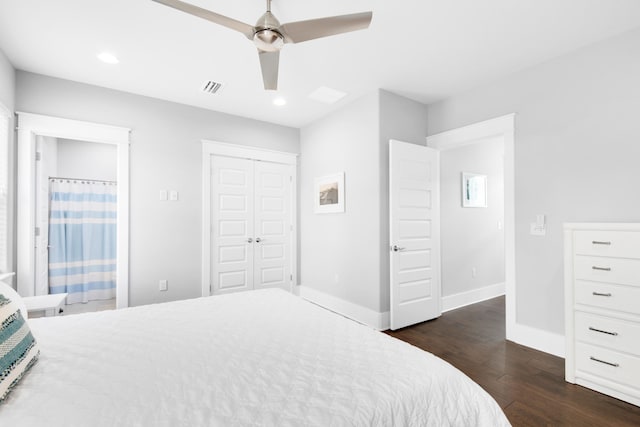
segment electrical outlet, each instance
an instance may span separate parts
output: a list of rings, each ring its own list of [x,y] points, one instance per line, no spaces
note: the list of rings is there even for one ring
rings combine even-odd
[[[543,224],[543,227],[536,223],[530,223],[530,235],[539,236],[545,236],[546,234],[546,228]]]
[[[477,270],[474,266],[472,269],[472,276],[474,279],[477,275]]]
[[[163,280],[159,280],[159,290],[162,291],[167,291],[168,289],[168,280],[164,279]]]
[[[177,190],[170,190],[169,193],[169,200],[172,201],[178,201],[179,199],[179,194]]]

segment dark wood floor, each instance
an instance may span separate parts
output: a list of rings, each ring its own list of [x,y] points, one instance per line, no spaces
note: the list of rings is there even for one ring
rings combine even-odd
[[[460,369],[493,396],[514,426],[640,426],[640,408],[590,390],[564,381],[564,359],[531,349],[505,340],[505,307],[504,296],[445,313],[440,318],[396,331],[389,331],[390,335],[433,353]]]

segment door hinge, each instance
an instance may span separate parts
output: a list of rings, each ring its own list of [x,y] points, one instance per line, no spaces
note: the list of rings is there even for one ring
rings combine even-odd
[[[294,280],[293,279],[292,273],[290,276],[290,281]]]
[[[41,152],[36,152],[35,155],[35,160],[37,161],[41,161]]]
[[[290,178],[290,182],[292,182],[292,176],[288,177]]]
[[[211,295],[212,289],[212,285],[210,283],[209,287],[209,291]]]
[[[40,227],[35,227],[34,234],[35,232],[35,237],[38,237],[40,234]]]

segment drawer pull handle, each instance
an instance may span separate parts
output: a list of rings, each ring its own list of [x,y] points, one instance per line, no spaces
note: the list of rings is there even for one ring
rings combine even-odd
[[[591,293],[595,296],[610,297],[613,295],[610,293],[605,293],[593,292]]]
[[[592,244],[597,245],[611,245],[611,242],[609,241],[592,241]]]
[[[593,361],[595,361],[604,364],[615,367],[619,367],[619,364],[617,363],[613,363],[601,360],[596,358],[592,356],[589,358]]]
[[[602,267],[592,266],[593,271],[594,270],[605,271],[611,271],[611,268],[609,267]]]
[[[618,333],[616,332],[611,332],[594,328],[592,327],[587,328],[592,331],[593,331],[597,332],[614,336],[618,336]]]

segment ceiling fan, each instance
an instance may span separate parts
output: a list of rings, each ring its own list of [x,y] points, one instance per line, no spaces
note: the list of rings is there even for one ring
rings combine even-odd
[[[158,3],[171,7],[226,27],[241,33],[254,42],[258,50],[265,90],[277,90],[279,54],[285,43],[297,43],[329,36],[368,28],[372,18],[372,12],[366,12],[301,21],[281,24],[271,12],[271,0],[267,0],[267,11],[258,20],[255,26],[250,25],[179,0],[152,0]]]

